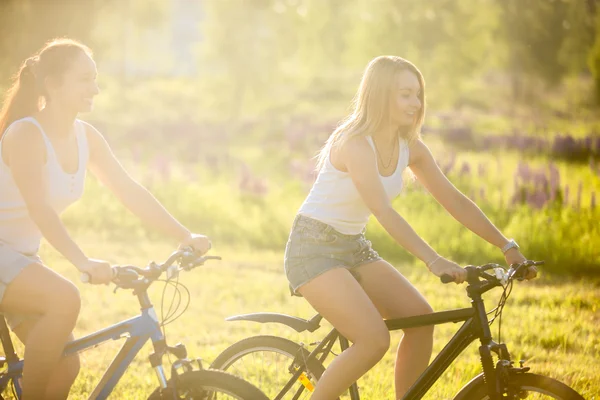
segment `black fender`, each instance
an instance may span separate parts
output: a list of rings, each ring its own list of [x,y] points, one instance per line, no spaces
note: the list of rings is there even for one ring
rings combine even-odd
[[[472,399],[473,391],[478,389],[478,387],[485,384],[483,372],[475,377],[461,388],[461,389],[453,399],[454,400],[467,400]]]
[[[290,327],[298,332],[302,332],[306,331],[313,332],[320,327],[319,323],[322,317],[318,315],[308,320],[288,315],[278,313],[263,312],[259,313],[254,313],[237,315],[226,318],[226,321],[250,321],[262,323],[279,323]]]

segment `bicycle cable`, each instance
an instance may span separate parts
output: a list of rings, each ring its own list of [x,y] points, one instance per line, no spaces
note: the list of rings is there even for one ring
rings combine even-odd
[[[177,286],[179,282],[177,277],[176,281],[172,283],[172,279],[160,280],[160,281],[165,283],[162,293],[161,298],[161,327],[165,325],[165,321],[172,317],[173,313],[177,311],[181,303],[181,294]],[[173,296],[167,312],[165,318],[164,313],[166,292],[168,286],[172,286],[174,290],[173,291]],[[177,305],[173,308],[175,300],[177,296]]]
[[[503,285],[503,291],[497,306],[496,308],[488,313],[488,315],[495,310],[494,317],[487,322],[491,326],[497,317],[499,322],[498,325],[498,341],[501,342],[501,332],[502,316],[504,307],[509,297],[512,292],[513,284],[512,278],[506,285]]]
[[[160,310],[161,317],[160,326],[162,330],[165,343],[167,338],[166,331],[166,326],[181,317],[187,310],[189,306],[191,298],[190,297],[190,293],[187,287],[183,284],[179,282],[179,275],[175,279],[171,278],[164,280],[162,279],[156,280],[165,283],[161,295],[161,312]],[[165,317],[165,307],[166,293],[169,286],[173,287],[173,295]],[[178,313],[182,303],[182,291],[184,291],[187,298],[187,301],[182,311]],[[171,360],[170,353],[166,353],[170,363],[172,362]]]

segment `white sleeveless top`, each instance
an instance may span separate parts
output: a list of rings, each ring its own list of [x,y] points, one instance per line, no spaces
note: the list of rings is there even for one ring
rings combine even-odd
[[[300,208],[298,213],[315,219],[330,225],[338,231],[344,234],[360,234],[364,229],[370,216],[371,212],[360,195],[349,174],[335,168],[331,162],[329,153],[308,196]],[[390,200],[399,195],[403,186],[403,172],[408,165],[409,159],[408,143],[400,138],[398,163],[393,174],[386,177],[378,175]],[[367,135],[367,140],[375,152],[376,151],[372,138]]]
[[[33,255],[38,251],[42,235],[35,223],[31,220],[25,203],[8,167],[2,158],[2,139],[0,139],[0,241],[19,252]],[[17,123],[29,122],[37,126],[46,146],[46,163],[43,171],[47,182],[49,202],[55,211],[59,214],[82,196],[89,152],[85,128],[80,120],[75,120],[75,128],[78,145],[78,157],[79,161],[78,170],[73,174],[67,173],[62,169],[52,145],[40,124],[32,117],[27,117],[16,121],[7,128],[6,133]]]

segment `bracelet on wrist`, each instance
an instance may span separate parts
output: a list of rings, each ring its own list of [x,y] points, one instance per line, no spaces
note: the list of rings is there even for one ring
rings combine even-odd
[[[442,258],[439,254],[436,258],[431,261],[427,262],[426,265],[429,270],[431,266],[440,259]]]
[[[510,239],[501,249],[502,253],[505,254],[511,249],[516,248],[518,251],[520,247],[519,246],[514,239]]]

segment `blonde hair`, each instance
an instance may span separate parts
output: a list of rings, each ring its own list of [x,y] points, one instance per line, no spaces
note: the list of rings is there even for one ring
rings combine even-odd
[[[416,66],[409,61],[397,56],[379,56],[369,63],[364,73],[358,90],[353,100],[353,112],[343,120],[330,136],[325,144],[317,155],[317,170],[321,169],[329,155],[331,149],[335,146],[341,146],[350,139],[370,135],[391,124],[391,105],[394,78],[402,71],[408,71],[413,73],[417,76],[421,89],[418,95],[422,105],[418,112],[414,123],[406,130],[399,130],[398,135],[410,144],[420,138],[420,130],[423,123],[425,112],[425,84],[423,76]]]

